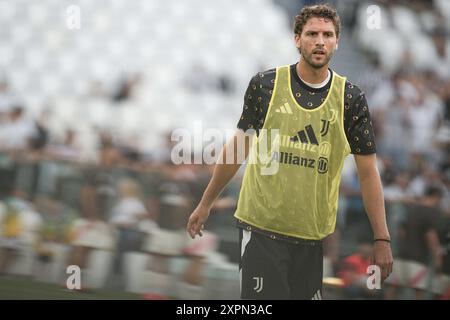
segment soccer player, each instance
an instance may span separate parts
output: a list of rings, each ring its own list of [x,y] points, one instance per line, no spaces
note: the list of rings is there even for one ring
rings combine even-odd
[[[391,273],[393,261],[390,245],[390,237],[386,223],[383,192],[379,173],[376,164],[376,152],[370,115],[364,95],[359,88],[329,68],[330,59],[338,46],[340,27],[340,19],[335,9],[328,5],[305,6],[295,18],[294,29],[296,46],[300,54],[299,62],[289,66],[283,66],[257,74],[251,81],[246,92],[243,112],[235,136],[223,147],[211,179],[200,202],[189,218],[186,229],[191,236],[201,235],[214,201],[239,168],[241,163],[226,164],[225,159],[229,151],[237,152],[237,143],[245,136],[245,157],[257,150],[264,150],[263,141],[270,140],[267,153],[272,161],[278,164],[274,173],[267,172],[267,167],[260,160],[247,164],[235,215],[240,232],[241,257],[240,262],[241,294],[242,299],[322,299],[323,256],[322,240],[335,229],[341,168],[347,155],[353,152],[359,177],[364,204],[373,230],[373,262],[380,267],[382,282]],[[251,128],[257,133],[252,136],[243,132]]]

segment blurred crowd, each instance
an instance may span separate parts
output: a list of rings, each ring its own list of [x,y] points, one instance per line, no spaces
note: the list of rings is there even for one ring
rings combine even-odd
[[[41,281],[55,283],[65,288],[67,265],[78,265],[82,270],[82,290],[105,288],[139,293],[150,299],[182,298],[187,299],[239,298],[238,265],[239,253],[237,232],[233,216],[239,191],[242,171],[233,179],[216,202],[204,236],[196,241],[189,238],[184,229],[189,215],[202,195],[214,168],[209,165],[173,165],[169,155],[174,144],[168,133],[161,148],[145,151],[136,147],[135,141],[119,139],[114,132],[101,129],[95,131],[97,144],[92,149],[94,153],[88,160],[81,156],[80,133],[72,128],[64,128],[64,135],[49,130],[45,111],[37,117],[31,117],[26,105],[21,102],[19,93],[11,92],[6,77],[0,84],[0,276],[19,274]],[[386,68],[383,57],[361,45],[361,49],[371,61],[355,81],[365,92],[375,129],[379,170],[383,181],[387,216],[395,259],[395,270],[382,290],[368,290],[366,284],[372,241],[372,234],[361,197],[356,169],[350,156],[344,166],[336,232],[325,240],[324,283],[330,297],[348,298],[389,299],[408,297],[438,299],[450,298],[450,41],[448,26],[437,24],[428,35],[434,46],[438,64],[419,65],[407,50],[396,68]],[[226,76],[209,84],[187,78],[190,89],[197,92],[215,87],[225,92],[235,90]],[[136,76],[124,80],[110,98],[114,101],[125,101],[140,78]],[[344,22],[356,32],[358,28],[356,8],[352,14],[346,13]],[[435,7],[416,1],[415,10],[441,15]],[[201,80],[209,71],[200,66],[192,66],[194,75]],[[377,3],[389,12],[390,8],[383,0]]]
[[[78,162],[57,156],[51,151],[37,151],[30,149],[3,151],[0,156],[1,161],[0,238],[0,274],[19,274],[32,277],[36,280],[58,284],[65,288],[66,268],[70,265],[80,266],[82,273],[82,290],[104,288],[145,294],[152,298],[204,298],[204,267],[207,262],[211,271],[215,265],[223,267],[236,261],[233,244],[227,246],[229,240],[216,237],[221,233],[230,233],[229,225],[217,224],[201,238],[192,240],[183,229],[193,206],[198,200],[210,174],[211,167],[196,165],[172,165],[168,163],[144,163],[123,155],[120,149],[109,145],[105,151],[102,147],[100,161],[95,165]],[[218,201],[215,210],[232,210],[235,202],[226,197]],[[234,295],[236,290],[222,294]]]
[[[450,263],[449,254],[450,226],[450,65],[450,26],[446,19],[450,14],[450,9],[444,1],[375,1],[355,4],[353,14],[345,20],[354,37],[369,63],[362,71],[356,82],[365,92],[374,125],[380,174],[383,182],[387,216],[392,238],[392,245],[395,258],[394,271],[382,293],[366,289],[367,269],[370,263],[370,226],[362,220],[364,210],[359,194],[354,165],[349,164],[343,175],[343,198],[336,237],[343,238],[350,229],[354,230],[356,249],[352,247],[353,252],[341,253],[341,268],[337,273],[344,279],[348,296],[352,298],[446,298],[450,298]],[[367,26],[367,5],[377,5],[382,18],[381,28],[371,33]],[[345,251],[345,241],[340,240],[341,248]],[[424,50],[416,50],[413,44],[418,44]],[[388,39],[398,39],[391,45]]]

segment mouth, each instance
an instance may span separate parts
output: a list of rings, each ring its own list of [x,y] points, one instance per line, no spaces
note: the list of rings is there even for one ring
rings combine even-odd
[[[325,51],[321,50],[316,50],[312,52],[314,53],[312,54],[319,55],[325,55]]]

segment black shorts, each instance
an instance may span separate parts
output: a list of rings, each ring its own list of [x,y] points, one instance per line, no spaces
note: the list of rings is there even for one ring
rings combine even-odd
[[[300,299],[322,300],[323,256],[322,241],[300,240],[295,244],[282,240],[274,239],[256,232],[240,229],[239,233],[240,255],[240,273],[241,299]]]

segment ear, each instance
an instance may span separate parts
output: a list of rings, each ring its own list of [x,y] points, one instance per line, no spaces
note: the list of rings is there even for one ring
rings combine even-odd
[[[300,48],[300,35],[296,34],[295,35],[294,39],[295,41],[296,47],[299,48]]]
[[[335,50],[339,49],[338,48],[339,39],[337,39],[336,46],[335,45]]]

